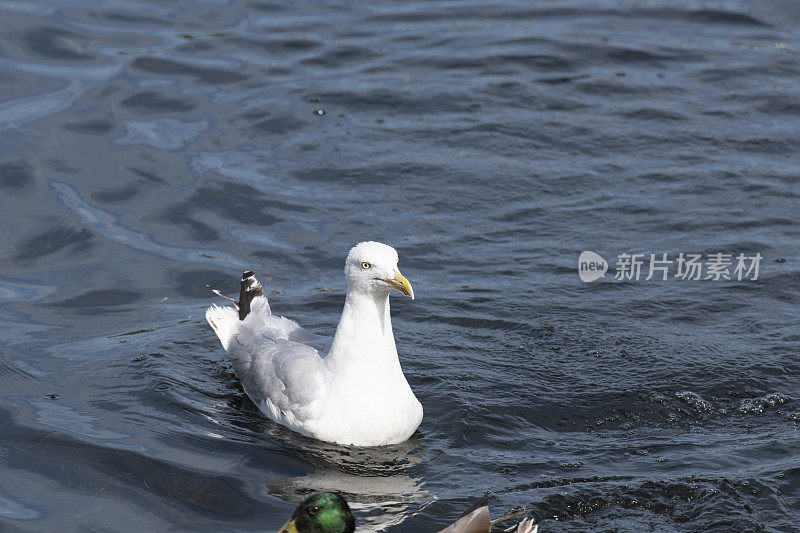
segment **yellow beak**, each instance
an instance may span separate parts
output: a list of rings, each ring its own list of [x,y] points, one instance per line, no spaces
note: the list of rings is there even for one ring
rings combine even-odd
[[[278,533],[298,533],[294,520],[291,520],[284,524]]]
[[[387,283],[391,287],[403,293],[404,295],[409,296],[414,301],[414,292],[412,287],[410,283],[399,271],[400,270],[395,269],[394,274],[394,278],[392,279],[376,278]]]

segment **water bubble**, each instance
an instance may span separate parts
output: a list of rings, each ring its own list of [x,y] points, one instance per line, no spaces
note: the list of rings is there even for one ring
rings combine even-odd
[[[775,392],[766,395],[762,397],[745,399],[740,402],[739,407],[739,411],[746,414],[759,414],[764,412],[764,410],[786,403],[791,399],[788,395],[782,393]]]
[[[705,412],[713,410],[712,405],[698,394],[691,391],[680,391],[675,394],[677,398],[681,400],[696,410],[701,412]]]

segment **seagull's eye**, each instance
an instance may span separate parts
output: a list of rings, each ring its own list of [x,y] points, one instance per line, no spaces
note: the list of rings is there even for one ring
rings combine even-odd
[[[372,265],[368,262],[362,262],[361,265],[362,268],[366,270],[371,268]]]

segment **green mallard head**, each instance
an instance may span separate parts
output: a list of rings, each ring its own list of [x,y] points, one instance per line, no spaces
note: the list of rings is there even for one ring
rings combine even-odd
[[[315,492],[298,505],[289,521],[280,529],[279,533],[353,533],[355,529],[355,519],[345,499],[338,495],[328,492]]]

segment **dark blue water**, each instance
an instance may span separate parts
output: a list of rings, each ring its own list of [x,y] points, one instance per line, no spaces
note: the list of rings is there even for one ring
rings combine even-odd
[[[495,517],[518,506],[530,508],[542,531],[797,531],[800,523],[800,286],[798,213],[800,164],[800,3],[785,1],[355,2],[97,1],[19,2],[0,3],[0,530],[16,531],[275,531],[307,491],[322,488],[345,491],[364,530],[433,531],[448,524],[487,490]],[[406,444],[376,449],[350,449],[304,439],[266,420],[247,399],[202,314],[212,299],[206,283],[234,293],[241,270],[255,267],[271,295],[273,308],[317,333],[332,334],[344,300],[343,259],[350,245],[368,238],[395,245],[418,300],[392,299],[395,335],[403,368],[426,413],[418,433]],[[758,280],[662,280],[616,281],[613,273],[619,253],[718,254],[762,255]],[[578,254],[592,249],[611,263],[605,279],[583,284],[577,274]]]

